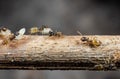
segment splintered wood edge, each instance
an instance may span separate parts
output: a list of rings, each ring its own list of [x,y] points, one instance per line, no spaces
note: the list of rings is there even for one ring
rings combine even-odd
[[[97,35],[89,36],[85,36],[91,39],[92,39],[95,37],[100,41],[102,42],[102,45],[98,47],[94,48],[89,47],[91,46],[85,45],[80,41],[80,40],[82,36],[67,36],[57,37],[51,36],[53,37],[46,36],[30,35],[26,35],[20,40],[14,40],[9,43],[10,44],[5,45],[1,45],[0,54],[0,69],[77,69],[75,70],[81,69],[85,69],[90,70],[90,69],[111,70],[112,68],[115,69],[115,67],[119,68],[120,64],[119,65],[120,57],[120,36],[107,36],[109,35],[103,36]],[[101,66],[102,64],[102,68]],[[111,67],[112,66],[114,67]]]

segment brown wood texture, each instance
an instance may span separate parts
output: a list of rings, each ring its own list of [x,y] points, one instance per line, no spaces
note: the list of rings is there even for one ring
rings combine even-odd
[[[100,36],[101,35],[85,36],[91,39],[92,39],[95,37],[103,43],[98,47],[91,47],[82,43],[80,39],[81,39],[82,36],[67,36],[57,37],[53,36],[51,37],[47,36],[31,35],[25,35],[23,39],[19,40],[14,40],[5,45],[0,44],[0,65],[0,69],[29,69],[48,70],[115,70],[119,69],[120,63],[120,36],[117,35],[115,36],[108,35]],[[0,43],[3,41],[1,39]]]

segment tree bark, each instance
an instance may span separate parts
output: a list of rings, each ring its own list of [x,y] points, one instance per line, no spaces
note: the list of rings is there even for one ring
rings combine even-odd
[[[109,35],[103,36],[99,36],[101,35],[95,36],[87,36],[85,37],[89,37],[89,39],[93,39],[95,37],[102,43],[100,46],[96,47],[90,47],[89,45],[85,44],[80,40],[82,36],[63,36],[59,37],[51,36],[52,37],[46,36],[30,35],[26,35],[20,40],[15,40],[11,41],[6,45],[2,45],[2,42],[0,45],[0,69],[29,69],[48,70],[116,70],[120,68],[120,36],[107,36]]]

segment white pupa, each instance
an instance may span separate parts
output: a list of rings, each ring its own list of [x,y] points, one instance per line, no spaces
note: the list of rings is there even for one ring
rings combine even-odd
[[[16,35],[15,39],[20,40],[18,39],[22,39],[24,34],[25,34],[26,30],[27,29],[24,28],[20,29],[17,33],[19,34],[17,35]]]
[[[44,28],[41,32],[41,34],[49,34],[49,32],[53,32],[54,31],[50,28]]]

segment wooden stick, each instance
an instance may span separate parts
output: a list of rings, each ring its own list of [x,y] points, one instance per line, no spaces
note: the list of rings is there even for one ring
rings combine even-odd
[[[36,36],[38,35],[33,36],[29,35],[25,35],[23,39],[19,40],[14,40],[10,42],[8,43],[10,44],[4,45],[0,44],[0,69],[31,69],[50,70],[116,70],[120,68],[120,36],[107,36],[109,35],[103,36],[85,36],[88,37],[91,39],[95,37],[100,41],[103,43],[98,47],[90,47],[89,45],[83,44],[81,40],[80,40],[82,36],[63,36],[59,37],[51,36],[53,37],[45,36]]]

